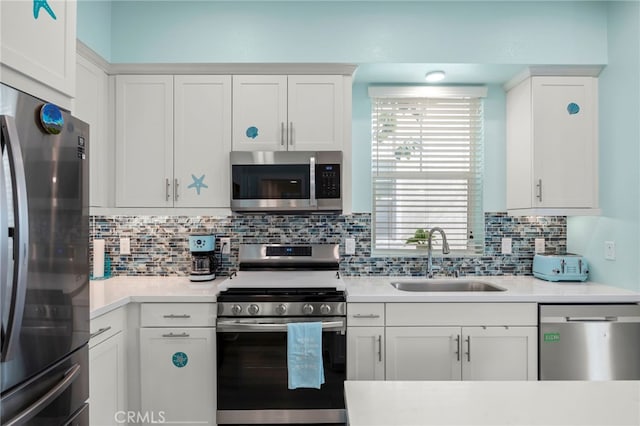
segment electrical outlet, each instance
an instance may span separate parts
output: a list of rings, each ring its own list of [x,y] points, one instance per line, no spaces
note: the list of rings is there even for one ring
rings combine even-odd
[[[120,245],[119,252],[120,250],[120,255],[129,255],[131,254],[130,245],[130,238],[123,237],[125,238],[120,238]]]
[[[604,244],[604,258],[607,260],[615,260],[616,256],[615,251],[615,242],[613,241],[605,241]]]
[[[230,254],[231,245],[230,242],[230,238],[220,238],[220,242],[221,252],[223,254]]]
[[[535,253],[544,253],[545,251],[545,239],[543,238],[536,238],[535,241]]]
[[[354,255],[355,253],[355,238],[347,238],[345,241],[345,254],[350,255]]]
[[[507,237],[503,237],[501,241],[501,250],[502,254],[512,254],[512,238]]]

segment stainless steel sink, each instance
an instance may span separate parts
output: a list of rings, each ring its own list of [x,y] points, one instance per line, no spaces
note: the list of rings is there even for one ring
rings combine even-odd
[[[419,292],[476,292],[499,291],[505,291],[505,289],[487,282],[461,279],[428,279],[424,280],[396,281],[389,283],[395,288],[402,291]]]

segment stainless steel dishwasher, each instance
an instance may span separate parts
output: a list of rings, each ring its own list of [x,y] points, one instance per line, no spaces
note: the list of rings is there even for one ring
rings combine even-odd
[[[539,380],[640,380],[640,304],[598,304],[596,305],[540,305],[539,336]]]

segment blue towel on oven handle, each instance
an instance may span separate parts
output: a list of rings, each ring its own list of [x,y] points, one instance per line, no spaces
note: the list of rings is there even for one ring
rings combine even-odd
[[[287,351],[288,385],[288,389],[307,388],[313,388],[320,389],[321,385],[325,383],[322,355],[322,322],[305,322],[301,323],[287,323]]]

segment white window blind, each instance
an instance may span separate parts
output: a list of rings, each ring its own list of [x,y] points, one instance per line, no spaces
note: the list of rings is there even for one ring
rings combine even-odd
[[[402,98],[374,97],[372,117],[373,241],[373,250],[411,250],[414,254],[417,246],[406,242],[419,229],[428,230],[436,226],[445,229],[451,251],[482,252],[484,219],[482,210],[483,118],[482,100],[478,98]],[[440,234],[436,233],[433,241],[435,249],[441,247]]]

